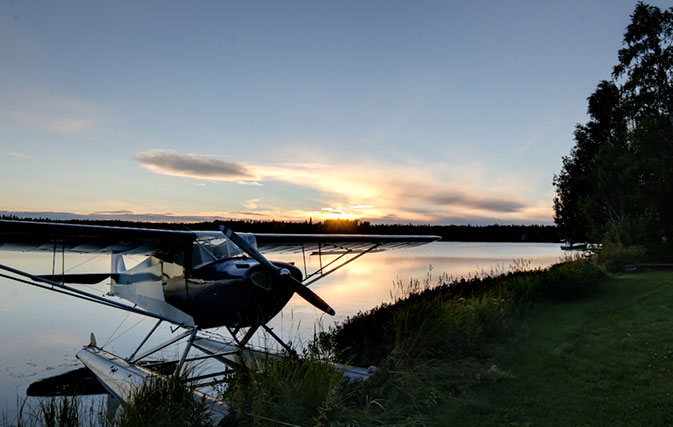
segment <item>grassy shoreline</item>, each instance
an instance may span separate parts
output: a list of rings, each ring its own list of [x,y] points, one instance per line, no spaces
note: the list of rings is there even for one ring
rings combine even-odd
[[[265,373],[241,369],[223,396],[236,410],[236,422],[241,425],[270,425],[272,419],[296,425],[561,425],[668,424],[673,417],[673,333],[673,272],[650,271],[625,274],[607,274],[588,261],[576,260],[541,270],[513,272],[496,277],[483,277],[432,286],[409,283],[407,296],[351,318],[315,339],[307,351],[307,360],[301,363],[290,359],[269,362]],[[320,362],[326,358],[363,366],[377,365],[377,373],[365,383],[347,383],[340,374]],[[118,421],[115,425],[134,425]]]
[[[612,275],[599,282],[596,290],[581,299],[559,303],[547,302],[531,307],[513,323],[513,333],[509,339],[491,346],[492,356],[500,368],[511,374],[508,380],[477,384],[462,394],[463,404],[453,402],[437,412],[466,424],[491,425],[501,424],[534,425],[668,425],[673,417],[673,386],[670,380],[673,373],[673,338],[669,332],[673,326],[673,272],[644,272],[630,275]]]
[[[673,417],[673,385],[668,380],[673,372],[673,315],[673,272],[646,272],[607,275],[587,261],[574,261],[539,271],[510,273],[496,278],[475,279],[424,291],[359,315],[323,335],[316,344],[325,353],[366,366],[370,363],[380,367],[377,375],[364,384],[341,384],[328,373],[320,380],[297,368],[292,375],[279,375],[277,366],[266,374],[250,374],[227,396],[247,414],[261,414],[295,424],[420,425],[561,425],[668,424]],[[313,404],[298,398],[286,409],[276,395],[289,388],[298,394],[311,393]],[[302,388],[301,383],[333,383],[322,394]],[[239,417],[241,424],[256,424],[254,416]]]

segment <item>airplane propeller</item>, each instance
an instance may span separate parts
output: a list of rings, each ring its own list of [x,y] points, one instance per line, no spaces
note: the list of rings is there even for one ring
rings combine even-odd
[[[254,247],[249,244],[241,237],[230,229],[223,225],[220,225],[220,229],[231,241],[252,258],[282,278],[281,282],[288,285],[292,291],[298,294],[315,307],[330,315],[335,315],[335,311],[320,297],[314,292],[304,285],[298,280],[293,277],[287,269],[278,267],[272,263],[266,258]]]

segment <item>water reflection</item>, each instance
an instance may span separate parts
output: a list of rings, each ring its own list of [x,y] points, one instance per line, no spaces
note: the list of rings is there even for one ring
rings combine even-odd
[[[27,386],[33,381],[61,373],[80,366],[74,355],[88,340],[89,333],[94,330],[99,342],[112,352],[125,355],[130,353],[154,324],[153,320],[0,278],[0,317],[3,323],[0,334],[0,410],[11,417],[17,408],[17,397],[23,399]],[[326,329],[336,321],[391,300],[392,283],[399,280],[406,284],[412,278],[423,279],[430,273],[433,284],[442,272],[457,277],[493,270],[507,271],[517,259],[529,260],[531,269],[556,263],[563,253],[557,244],[439,242],[421,247],[369,254],[315,284],[311,287],[336,310],[337,316],[329,317],[295,296],[281,313],[269,324],[283,339],[299,344],[311,338],[316,328]],[[61,258],[54,264],[50,253],[27,254],[0,252],[0,263],[38,274],[61,270]],[[65,271],[72,273],[86,273],[110,271],[110,260],[108,256],[68,255],[65,260]],[[154,346],[171,335],[169,327],[163,327],[146,345]],[[304,265],[300,255],[273,255],[274,260],[295,262],[299,266]],[[105,285],[80,285],[83,289],[102,295],[108,291]],[[307,257],[309,272],[319,267],[318,257]],[[163,357],[178,357],[179,347],[165,350]],[[252,341],[264,345],[268,340],[261,336]],[[127,259],[127,267],[133,262]]]

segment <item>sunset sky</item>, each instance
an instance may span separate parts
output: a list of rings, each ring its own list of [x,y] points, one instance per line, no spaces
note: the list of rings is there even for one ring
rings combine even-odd
[[[570,153],[574,124],[586,121],[586,100],[601,79],[608,79],[636,1],[315,1],[8,1],[0,2],[0,212],[59,218],[81,216],[184,221],[221,218],[302,220],[332,218],[360,218],[375,222],[451,224],[552,224],[553,175],[560,170],[562,156]]]

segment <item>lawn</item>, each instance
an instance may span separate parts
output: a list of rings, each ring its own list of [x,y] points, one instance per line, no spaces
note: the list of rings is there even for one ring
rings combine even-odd
[[[673,421],[673,273],[653,271],[607,276],[593,292],[579,299],[562,302],[546,302],[534,304],[511,323],[511,335],[488,349],[494,363],[503,374],[494,381],[482,381],[435,407],[434,421],[459,425],[670,425]]]

